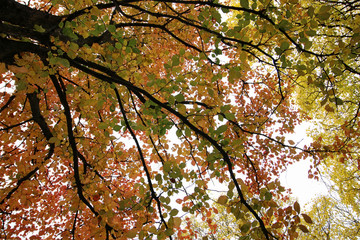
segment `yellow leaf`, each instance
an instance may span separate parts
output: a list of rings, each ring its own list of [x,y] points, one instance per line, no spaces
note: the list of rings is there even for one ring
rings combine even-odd
[[[135,228],[134,228],[130,230],[129,230],[126,235],[128,238],[135,238],[138,232],[139,231]]]

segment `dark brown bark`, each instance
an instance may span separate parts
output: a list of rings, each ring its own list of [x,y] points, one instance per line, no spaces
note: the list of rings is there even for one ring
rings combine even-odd
[[[9,64],[13,64],[13,56],[22,52],[31,52],[40,55],[46,53],[49,45],[49,37],[52,32],[57,29],[62,17],[54,15],[28,7],[13,0],[0,0],[0,33],[4,35],[0,39],[0,61]],[[46,31],[42,33],[34,30],[36,25],[40,26]]]
[[[24,28],[33,29],[35,25],[41,26],[45,29],[53,29],[57,27],[62,18],[61,16],[55,16],[48,13],[31,8],[25,5],[19,3],[13,0],[0,0],[0,21],[3,22],[11,23],[11,24],[24,27]]]
[[[46,54],[47,51],[45,47],[38,46],[29,42],[24,42],[12,40],[0,37],[0,62],[3,62],[7,64],[13,64],[13,57],[17,54],[23,52],[30,52],[35,53],[39,55]]]

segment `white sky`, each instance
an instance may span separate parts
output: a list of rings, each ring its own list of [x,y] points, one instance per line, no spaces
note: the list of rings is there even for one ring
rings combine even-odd
[[[280,175],[280,180],[283,186],[287,188],[292,188],[293,198],[296,199],[303,207],[306,203],[310,203],[312,199],[318,195],[327,195],[328,191],[325,185],[321,180],[317,181],[313,179],[308,179],[308,171],[311,163],[311,159],[305,159],[307,160],[302,160],[293,164],[288,167],[287,171]],[[288,137],[296,142],[301,141],[301,145],[308,144],[312,141],[306,134],[306,130],[311,126],[311,122],[307,122],[295,127],[295,133]]]
[[[293,197],[295,199],[303,206],[308,203],[311,203],[311,199],[319,195],[323,195],[327,194],[327,189],[325,185],[322,181],[318,181],[308,178],[308,171],[310,164],[310,160],[303,160],[292,165],[288,167],[287,171],[281,174],[280,179],[281,182],[284,187],[292,189]]]

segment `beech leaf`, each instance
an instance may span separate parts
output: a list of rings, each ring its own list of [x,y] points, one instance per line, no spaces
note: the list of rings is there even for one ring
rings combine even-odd
[[[296,201],[294,204],[294,208],[297,213],[300,213],[300,204]]]
[[[299,224],[298,227],[302,232],[306,233],[310,232],[309,231],[306,226]]]
[[[301,215],[305,221],[306,222],[310,224],[314,223],[313,222],[311,218],[309,218],[311,217],[306,214],[301,214]]]

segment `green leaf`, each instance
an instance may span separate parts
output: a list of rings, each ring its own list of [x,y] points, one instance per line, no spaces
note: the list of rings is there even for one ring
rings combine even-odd
[[[221,125],[221,126],[217,128],[216,133],[219,134],[220,134],[226,131],[227,129],[227,125],[225,124],[226,125]]]
[[[180,56],[184,55],[185,53],[185,49],[183,48],[181,48],[179,52]]]
[[[187,137],[191,137],[191,129],[187,128],[185,128],[185,136]]]
[[[109,25],[108,28],[109,32],[113,33],[116,32],[116,27],[113,25]]]
[[[343,103],[343,100],[337,97],[336,96],[335,101],[336,105],[343,105],[344,101]]]
[[[330,15],[331,6],[329,6],[323,5],[319,10],[317,16],[318,19],[322,20],[326,20],[330,17],[331,13]]]
[[[170,235],[174,234],[174,230],[169,228],[165,230],[165,235],[168,236],[172,236]]]
[[[115,48],[120,49],[122,48],[122,44],[118,42],[115,43]]]
[[[246,223],[244,224],[240,227],[240,231],[243,233],[247,233],[250,229],[251,228],[251,224],[250,223]]]
[[[57,63],[61,64],[62,65],[67,68],[71,67],[70,66],[70,62],[66,59],[62,58],[57,58]]]
[[[216,21],[216,22],[221,23],[221,14],[217,11],[212,11],[212,15],[213,19],[217,20]]]
[[[73,40],[77,40],[78,38],[78,36],[76,35],[71,27],[70,28],[68,23],[67,25],[66,23],[65,28],[62,29],[62,33],[66,36],[70,37]]]
[[[312,17],[314,15],[314,11],[315,11],[314,7],[311,6],[309,7],[307,12],[310,17]]]
[[[131,47],[135,47],[137,42],[136,39],[130,39],[128,43],[128,46]]]
[[[98,126],[99,129],[103,130],[107,128],[108,126],[109,125],[104,122],[101,122]]]
[[[179,211],[176,209],[172,209],[170,213],[170,216],[176,216],[177,215]]]
[[[225,106],[221,106],[220,109],[221,112],[224,113],[228,112],[231,108],[231,106],[229,105],[223,105]]]
[[[237,67],[232,68],[230,69],[228,79],[230,83],[234,83],[234,80],[239,79],[241,77],[241,73],[239,68]]]
[[[327,13],[331,10],[331,6],[327,5],[322,5],[318,12],[318,14],[322,14]]]
[[[221,114],[219,114],[218,117],[219,121],[223,121],[224,120],[224,116]]]
[[[114,112],[116,109],[115,105],[113,103],[111,106],[110,104],[109,110],[112,112]]]
[[[282,50],[285,50],[289,48],[290,44],[286,41],[283,41],[280,46],[281,51]]]
[[[138,230],[135,228],[134,228],[130,230],[126,233],[126,236],[129,238],[135,238],[137,236]]]
[[[227,8],[221,8],[222,12],[224,13],[228,13],[229,11],[229,9]]]
[[[307,32],[305,33],[309,36],[315,36],[316,35],[316,31],[314,30],[305,31]]]
[[[272,194],[270,192],[266,192],[265,195],[265,199],[266,201],[270,201],[272,198]]]
[[[121,130],[121,126],[117,125],[116,124],[113,128],[114,131],[120,131]]]
[[[292,26],[290,22],[286,20],[282,20],[278,25],[279,29],[286,30],[290,29]]]
[[[180,64],[180,60],[178,55],[174,55],[172,58],[172,66],[178,66]]]
[[[46,31],[42,26],[38,25],[34,25],[34,30],[38,32],[43,33]]]
[[[170,95],[168,98],[168,101],[170,105],[174,105],[176,100],[174,96]]]
[[[27,87],[27,82],[24,80],[20,80],[16,82],[16,87],[17,91],[22,91],[26,89]]]
[[[331,69],[333,73],[337,76],[339,76],[343,74],[343,71],[340,69],[336,67],[334,67]]]
[[[182,102],[186,100],[185,99],[183,95],[181,94],[179,94],[175,96],[175,100],[178,102]]]
[[[165,162],[163,166],[163,167],[164,172],[168,172],[167,173],[171,171],[171,162]]]
[[[75,51],[75,52],[79,50],[79,45],[77,43],[71,42],[70,43],[69,48],[74,51]]]
[[[166,130],[168,130],[164,127],[161,127],[159,133],[160,136],[162,136],[166,134]]]
[[[222,54],[222,50],[221,50],[217,48],[214,50],[214,53],[217,55],[221,55]]]
[[[212,162],[213,162],[218,159],[220,158],[219,154],[215,152],[212,153],[208,155],[206,160],[211,163]]]
[[[240,0],[240,3],[241,7],[245,8],[249,8],[249,1],[247,0]]]
[[[235,120],[235,114],[231,113],[225,113],[226,120],[227,119],[231,121]]]
[[[176,135],[179,139],[182,135],[182,133],[181,129],[179,129],[176,131]]]
[[[75,89],[73,85],[72,84],[68,84],[67,86],[66,84],[66,92],[70,94],[74,92]]]

